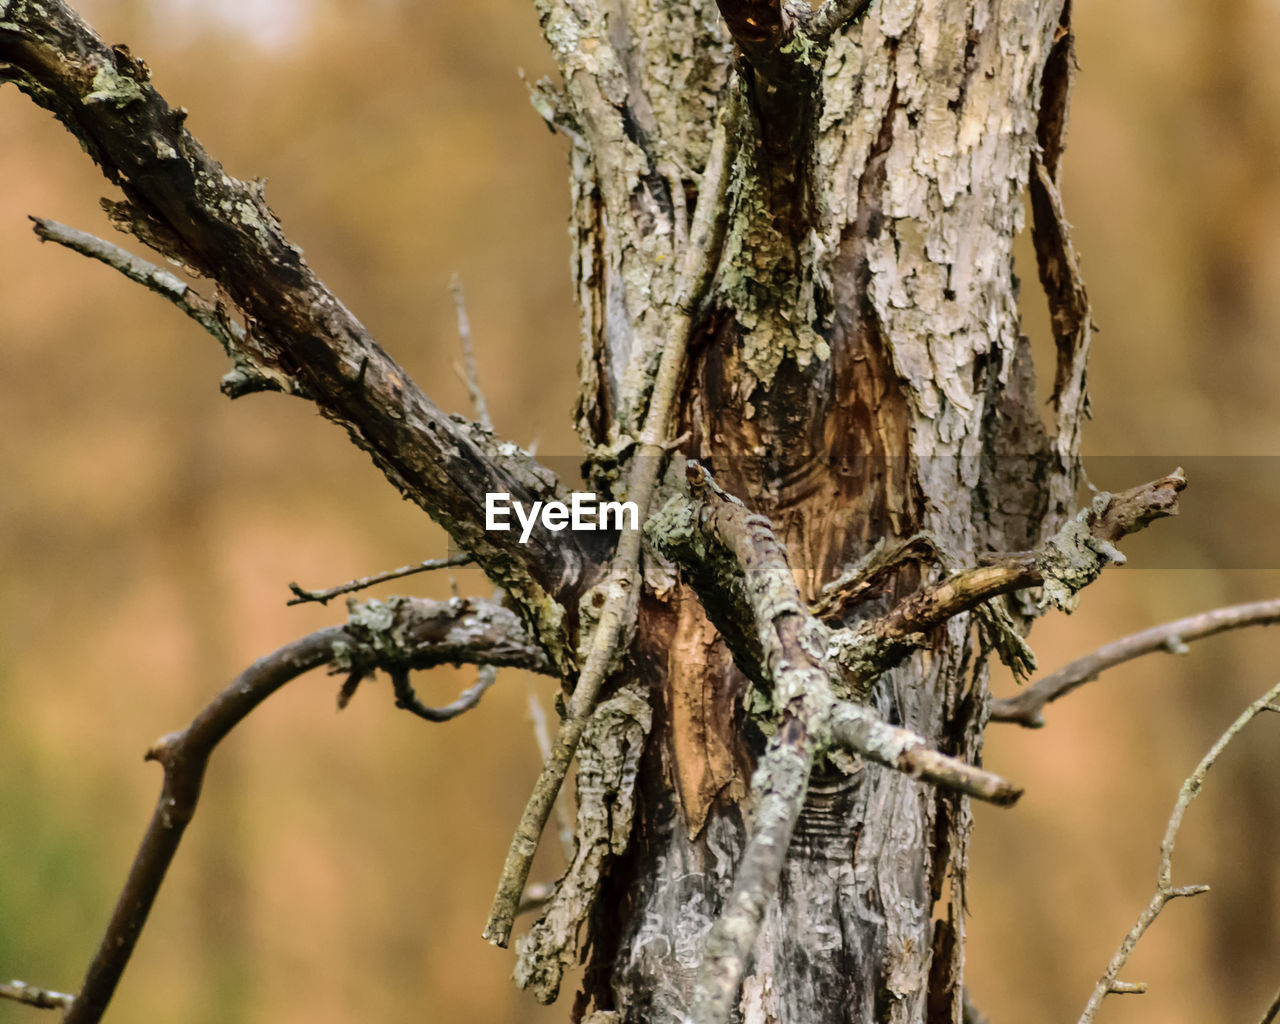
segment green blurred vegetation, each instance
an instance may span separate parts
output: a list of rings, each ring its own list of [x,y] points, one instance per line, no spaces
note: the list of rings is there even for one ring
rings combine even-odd
[[[341,609],[285,608],[289,579],[314,587],[443,552],[444,537],[306,404],[264,395],[229,404],[217,391],[222,354],[175,311],[103,268],[34,240],[24,215],[37,214],[110,235],[95,199],[107,188],[71,138],[13,88],[0,101],[0,972],[59,989],[77,985],[154,800],[160,776],[140,755],[255,657],[341,615]],[[127,41],[231,174],[268,178],[267,197],[320,273],[443,407],[465,411],[447,280],[456,269],[465,281],[483,380],[499,431],[552,455],[571,454],[576,342],[568,274],[564,151],[529,108],[516,69],[548,71],[531,6],[480,0],[468,5],[318,1],[239,6],[293,17],[254,37],[213,1],[85,0],[81,9],[110,41]],[[1280,7],[1262,0],[1193,5],[1077,3],[1080,61],[1065,192],[1100,328],[1090,376],[1095,417],[1085,443],[1097,455],[1205,457],[1223,486],[1192,485],[1186,521],[1159,524],[1126,568],[1105,574],[1074,617],[1046,619],[1031,638],[1046,670],[1130,630],[1226,602],[1280,594],[1272,458],[1236,464],[1215,456],[1280,456],[1280,353],[1272,341],[1280,321]],[[506,674],[479,712],[434,729],[394,711],[380,682],[335,716],[335,680],[312,677],[273,697],[214,758],[203,803],[117,998],[112,1019],[160,1021],[565,1021],[569,1002],[543,1011],[509,983],[511,958],[478,938],[495,877],[538,759],[525,715],[527,685],[548,699],[548,684]],[[1200,643],[1189,658],[1138,662],[1053,708],[1042,733],[993,729],[986,763],[1030,787],[1016,812],[979,811],[970,894],[970,987],[995,1022],[1074,1021],[1096,976],[1151,891],[1161,830],[1181,780],[1241,706],[1275,680],[1276,634],[1261,631]],[[1152,983],[1151,994],[1106,1008],[1108,1019],[1167,1024],[1256,1019],[1280,980],[1280,794],[1275,723],[1260,721],[1223,760],[1187,822],[1175,866],[1177,881],[1212,883],[1212,895],[1170,907],[1125,975]],[[1023,245],[1024,319],[1042,354],[1050,345],[1029,247]],[[450,699],[472,676],[443,669],[420,682],[425,696]],[[1138,478],[1108,479],[1130,460],[1095,461],[1098,485],[1123,488]],[[0,1021],[33,1019],[35,1011],[0,1003]],[[488,591],[476,572],[462,570],[460,592]],[[448,594],[447,577],[415,582],[420,593]],[[558,871],[558,852],[548,843],[537,877]]]

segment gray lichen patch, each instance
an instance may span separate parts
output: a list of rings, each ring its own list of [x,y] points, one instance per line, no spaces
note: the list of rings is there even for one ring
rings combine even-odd
[[[108,63],[104,63],[98,69],[92,82],[92,91],[84,96],[83,103],[87,105],[98,103],[110,103],[118,109],[143,99],[143,93],[138,83],[129,77],[120,73]]]
[[[822,247],[814,233],[799,247],[777,228],[763,188],[755,147],[745,146],[740,149],[731,186],[734,200],[720,271],[719,291],[722,304],[734,311],[737,324],[743,331],[742,361],[756,383],[768,387],[781,364],[789,358],[804,368],[815,359],[825,360],[831,352],[818,330],[820,297],[818,283],[824,272],[817,267]]]
[[[1041,605],[1055,607],[1069,613],[1076,608],[1079,591],[1097,579],[1107,564],[1124,564],[1126,558],[1114,545],[1093,535],[1090,527],[1106,509],[1113,496],[1106,492],[1099,492],[1094,498],[1090,506],[1082,510],[1045,544],[1037,564],[1044,578]]]

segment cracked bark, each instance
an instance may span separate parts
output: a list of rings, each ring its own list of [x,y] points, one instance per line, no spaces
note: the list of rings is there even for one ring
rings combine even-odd
[[[1029,352],[1020,332],[1012,256],[1062,4],[886,0],[835,37],[809,86],[744,47],[755,142],[739,154],[726,250],[711,300],[698,314],[673,432],[727,490],[772,521],[807,601],[882,540],[891,547],[924,532],[962,565],[985,553],[1031,550],[1061,527],[1068,513],[1083,387],[1062,390],[1055,423],[1044,426],[1037,411]],[[814,779],[732,1019],[813,1024],[960,1021],[963,1010],[963,899],[969,817],[966,802],[871,764],[852,777],[827,767]],[[746,782],[766,743],[739,699],[748,686],[685,586],[652,554],[631,663],[656,696],[653,734],[641,766],[636,834],[602,893],[613,915],[593,930],[585,997],[621,1022],[676,1022],[687,1015],[705,941],[730,892],[753,810]],[[608,486],[628,422],[628,394],[646,363],[645,289],[662,290],[661,262],[639,259],[678,236],[678,218],[664,206],[661,164],[701,167],[713,101],[733,59],[725,36],[709,29],[713,5],[635,0],[609,6],[609,40],[655,38],[679,22],[687,31],[674,59],[626,44],[605,58],[618,66],[611,115],[652,128],[628,141],[637,172],[627,179],[592,159],[591,118],[578,115],[573,167],[575,255],[584,351],[580,430],[596,452],[596,478]],[[867,701],[878,714],[964,761],[979,763],[987,677],[965,615],[931,628],[927,651],[875,680]],[[895,564],[843,612],[846,626],[885,613],[947,570],[923,547]],[[720,4],[740,43],[756,7],[781,15],[780,3]],[[801,114],[785,138],[769,131],[782,102]],[[672,67],[688,78],[677,106],[669,87]],[[691,39],[701,60],[685,61]]]

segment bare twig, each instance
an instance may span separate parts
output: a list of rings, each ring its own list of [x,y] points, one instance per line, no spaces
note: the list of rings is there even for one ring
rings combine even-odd
[[[324,590],[313,591],[305,589],[295,582],[289,583],[289,589],[295,596],[286,603],[291,606],[309,602],[317,602],[323,605],[335,597],[365,589],[381,583],[424,572],[470,564],[474,560],[469,554],[463,553],[440,559],[429,559],[419,563],[355,579]]]
[[[15,979],[6,983],[0,983],[0,998],[12,1000],[32,1007],[46,1009],[64,1009],[70,1006],[75,999],[72,995],[44,989]]]
[[[930,748],[922,737],[908,730],[886,723],[865,706],[841,701],[835,706],[831,727],[834,742],[877,762],[940,786],[1000,806],[1010,806],[1020,798],[1024,790],[1000,777]]]
[[[637,505],[639,523],[622,531],[607,579],[601,588],[604,598],[595,632],[552,750],[514,834],[483,936],[497,946],[506,946],[536,848],[600,690],[623,637],[632,626],[636,606],[642,522],[647,518],[669,431],[669,419],[685,357],[694,313],[719,263],[727,211],[725,203],[740,113],[740,94],[736,82],[731,85],[732,99],[723,110],[703,176],[673,304],[670,324],[637,449],[630,470],[626,497]]]
[[[1150,628],[1113,642],[1071,662],[1014,697],[991,701],[991,720],[1017,723],[1035,729],[1044,725],[1043,707],[1097,678],[1102,672],[1139,657],[1155,652],[1186,653],[1186,643],[1238,628],[1270,625],[1280,622],[1280,599],[1219,608]]]
[[[454,302],[457,320],[459,338],[463,356],[463,379],[468,389],[477,420],[485,429],[492,431],[493,427],[484,393],[479,385],[479,378],[472,340],[470,324],[465,302],[465,297],[460,276],[455,273],[450,281],[450,292]]]
[[[255,391],[288,390],[287,381],[273,378],[242,361],[237,354],[246,341],[244,328],[232,320],[219,305],[206,299],[174,274],[104,239],[49,219],[30,216],[36,234],[41,240],[53,242],[111,267],[130,280],[167,299],[214,337],[237,367],[224,378],[223,391],[233,398]]]
[[[1208,891],[1208,885],[1173,887],[1171,863],[1177,836],[1187,809],[1202,789],[1208,773],[1224,750],[1252,719],[1265,710],[1280,696],[1280,683],[1246,708],[1214,744],[1182,786],[1162,840],[1156,890],[1151,900],[1122,942],[1096,986],[1077,1024],[1092,1024],[1099,1007],[1108,994],[1143,992],[1146,986],[1120,982],[1117,978],[1138,942],[1168,902],[1176,898],[1196,895]]]

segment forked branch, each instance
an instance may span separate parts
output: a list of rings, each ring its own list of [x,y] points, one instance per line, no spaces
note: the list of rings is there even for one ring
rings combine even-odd
[[[543,651],[524,633],[516,616],[505,608],[480,601],[456,599],[447,602],[401,599],[356,606],[347,625],[325,628],[288,645],[254,663],[204,709],[185,730],[164,736],[147,752],[147,759],[159,762],[165,771],[162,791],[103,938],[64,1020],[71,1024],[94,1024],[102,1017],[131,955],[188,823],[196,811],[204,775],[214,748],[255,708],[286,683],[320,665],[329,664],[358,676],[382,667],[395,674],[452,661],[510,665],[545,672],[551,669]],[[42,991],[25,985],[10,996],[35,1005],[57,1005],[58,994],[47,994],[45,1002],[32,1002]]]
[[[1117,979],[1137,944],[1166,905],[1174,899],[1208,892],[1207,885],[1176,887],[1172,885],[1172,859],[1178,833],[1187,809],[1202,789],[1208,773],[1224,750],[1251,721],[1262,712],[1278,710],[1275,702],[1280,696],[1280,683],[1247,707],[1214,744],[1182,786],[1162,840],[1156,890],[1149,903],[1120,945],[1097,984],[1077,1024],[1092,1024],[1103,1001],[1110,994],[1138,994],[1146,991],[1145,984],[1123,983]]]
[[[753,824],[725,909],[708,936],[704,960],[699,971],[689,1020],[696,1024],[722,1024],[729,1020],[767,907],[776,892],[787,850],[803,803],[815,755],[826,747],[843,747],[879,763],[1003,805],[1013,804],[1022,791],[1005,780],[929,748],[922,737],[884,722],[867,708],[837,700],[833,684],[840,674],[832,655],[831,631],[805,607],[785,551],[767,520],[718,487],[702,465],[686,463],[691,500],[676,495],[647,526],[652,541],[679,565],[715,625],[722,630],[741,667],[772,701],[777,732],[753,779],[756,808]]]

